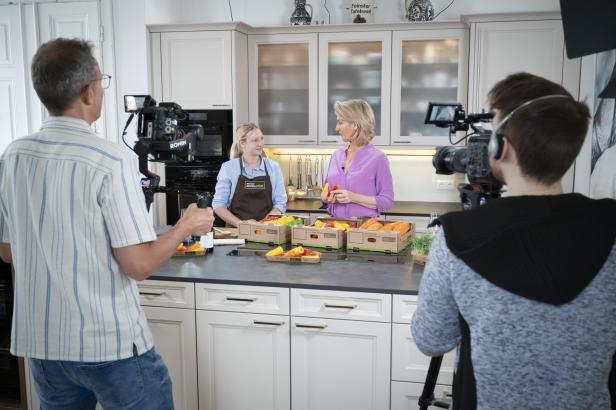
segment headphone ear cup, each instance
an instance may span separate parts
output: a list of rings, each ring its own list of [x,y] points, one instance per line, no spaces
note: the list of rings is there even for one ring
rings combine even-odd
[[[489,154],[496,160],[498,160],[501,158],[503,150],[503,136],[495,130],[491,134],[488,147]]]

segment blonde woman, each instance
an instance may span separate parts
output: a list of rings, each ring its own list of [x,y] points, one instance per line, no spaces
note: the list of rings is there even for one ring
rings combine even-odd
[[[230,160],[222,164],[218,177],[212,207],[215,213],[229,225],[236,226],[242,221],[251,220],[259,220],[270,214],[280,214],[285,212],[287,199],[282,172],[278,163],[267,158],[263,151],[264,143],[264,137],[260,129],[253,122],[240,125],[237,129],[230,153]]]
[[[328,212],[333,216],[338,218],[359,217],[376,217],[382,212],[393,207],[393,182],[388,160],[385,154],[369,143],[374,135],[374,126],[375,122],[373,110],[367,102],[362,100],[337,101],[334,108],[337,119],[336,130],[348,146],[336,150],[332,155],[328,170],[327,180],[330,190],[327,195],[323,195],[322,199],[328,206]]]

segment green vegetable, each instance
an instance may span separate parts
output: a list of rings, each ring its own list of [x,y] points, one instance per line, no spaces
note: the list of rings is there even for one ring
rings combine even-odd
[[[413,250],[420,254],[425,256],[429,253],[431,245],[432,245],[433,237],[431,234],[423,234],[413,237],[411,240],[411,245]]]

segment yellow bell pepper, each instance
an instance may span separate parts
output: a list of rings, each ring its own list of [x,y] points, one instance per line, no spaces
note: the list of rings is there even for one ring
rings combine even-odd
[[[266,256],[279,256],[283,254],[284,252],[283,248],[280,246],[279,246],[275,248],[266,253]]]
[[[304,248],[300,246],[299,246],[289,250],[286,254],[285,252],[284,256],[291,257],[295,257],[300,256],[304,254]]]

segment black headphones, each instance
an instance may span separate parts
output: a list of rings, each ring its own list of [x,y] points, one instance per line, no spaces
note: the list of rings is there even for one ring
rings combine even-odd
[[[501,158],[503,149],[503,136],[500,132],[514,114],[529,105],[537,101],[554,98],[565,98],[571,100],[573,99],[567,95],[559,94],[552,94],[532,99],[521,104],[512,111],[497,125],[491,133],[488,148],[489,153],[495,160],[499,160]]]

